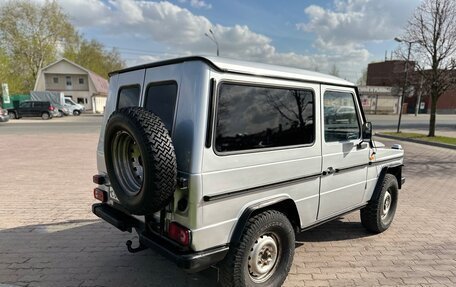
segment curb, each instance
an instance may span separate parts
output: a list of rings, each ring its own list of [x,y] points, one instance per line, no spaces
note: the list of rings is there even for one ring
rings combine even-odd
[[[447,144],[443,143],[433,142],[419,140],[411,138],[405,138],[389,135],[387,135],[379,133],[375,133],[375,136],[391,139],[416,143],[426,145],[434,146],[438,147],[451,149],[456,150],[456,145]]]

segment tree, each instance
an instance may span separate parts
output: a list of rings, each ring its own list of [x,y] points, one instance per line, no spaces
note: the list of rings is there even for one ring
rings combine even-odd
[[[95,40],[87,41],[80,36],[73,44],[67,46],[64,53],[64,57],[96,73],[104,77],[107,77],[109,72],[123,68],[125,64],[117,50],[113,49],[109,51],[106,51],[104,45]]]
[[[453,0],[424,0],[422,4],[418,7],[408,23],[405,36],[408,41],[417,43],[413,52],[415,59],[418,59],[417,68],[424,80],[425,86],[429,89],[429,93],[431,100],[431,113],[428,137],[435,137],[436,108],[439,97],[454,84],[454,73],[456,70],[455,52],[456,54],[456,2]]]
[[[336,64],[333,64],[329,73],[331,75],[338,77],[340,76],[340,73],[338,68]]]
[[[358,80],[357,83],[358,86],[365,86],[367,83],[367,68],[366,68],[362,70],[362,74]]]
[[[14,66],[12,73],[15,77],[22,79],[22,83],[18,89],[22,92],[32,90],[39,70],[47,64],[55,60],[58,49],[58,47],[65,43],[67,38],[73,37],[75,32],[74,28],[68,20],[67,16],[63,12],[61,8],[55,0],[51,1],[47,0],[42,4],[25,0],[11,0],[0,6],[0,39],[2,40],[0,44],[5,50]]]

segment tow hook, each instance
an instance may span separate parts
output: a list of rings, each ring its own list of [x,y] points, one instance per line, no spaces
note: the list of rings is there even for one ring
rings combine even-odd
[[[128,251],[131,253],[136,253],[147,249],[148,247],[143,244],[140,242],[139,241],[139,246],[134,248],[132,246],[132,241],[130,240],[129,239],[126,243]]]

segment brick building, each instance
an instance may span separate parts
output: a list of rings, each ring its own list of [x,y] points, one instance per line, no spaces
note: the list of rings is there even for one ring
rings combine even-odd
[[[402,95],[402,88],[404,84],[404,79],[405,61],[401,60],[391,60],[382,62],[372,63],[368,65],[367,76],[367,86],[385,86],[392,87],[398,96]],[[406,113],[414,113],[417,105],[417,101],[421,94],[420,109],[420,113],[428,113],[430,110],[430,99],[427,88],[421,84],[421,77],[418,72],[415,71],[415,62],[410,61],[408,65],[408,82],[411,87],[406,90],[406,95],[404,101],[403,111]],[[439,98],[437,105],[437,113],[454,114],[456,113],[456,87],[448,90]],[[456,74],[452,76],[456,78]]]

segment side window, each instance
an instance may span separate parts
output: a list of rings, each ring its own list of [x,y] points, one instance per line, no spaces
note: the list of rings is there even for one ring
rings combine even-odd
[[[327,91],[324,95],[324,115],[325,137],[326,142],[346,141],[360,138],[360,129],[358,116],[353,94],[348,92],[341,92]]]
[[[119,94],[117,105],[117,109],[134,106],[139,106],[140,91],[140,87],[139,85],[136,85],[132,86],[120,87]],[[80,104],[79,99],[78,97],[78,104]],[[83,100],[81,104],[84,104]]]
[[[20,104],[20,108],[30,108],[32,107],[32,103],[30,102],[24,102]]]
[[[152,83],[148,86],[146,94],[145,105],[145,109],[149,110],[160,118],[170,133],[171,133],[173,125],[174,119],[175,109],[177,94],[178,87],[176,82],[168,82],[164,83],[160,83],[156,84]]]
[[[314,95],[312,91],[308,90],[267,87],[261,87],[250,85],[222,84],[219,90],[218,98],[215,147],[218,152],[240,151],[297,145],[310,144],[314,142],[315,135],[314,112]]]

